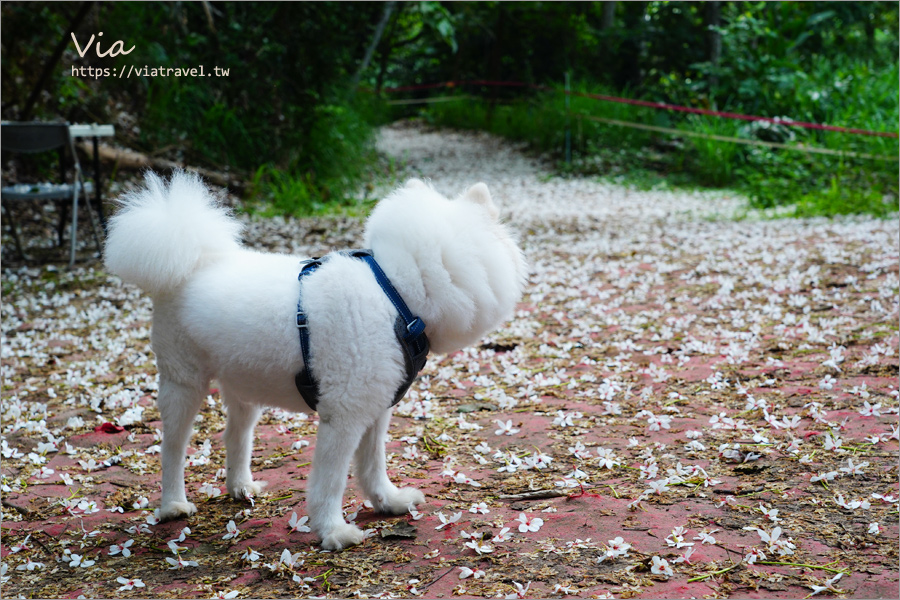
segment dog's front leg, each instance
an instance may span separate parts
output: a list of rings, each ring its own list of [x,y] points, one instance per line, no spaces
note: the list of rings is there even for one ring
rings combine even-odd
[[[342,513],[342,500],[347,480],[351,457],[359,444],[364,428],[356,424],[349,424],[344,420],[327,422],[322,418],[318,428],[313,466],[307,493],[307,507],[311,525],[322,541],[322,548],[329,550],[338,550],[363,542],[364,533],[357,527],[344,521]]]
[[[391,410],[385,410],[374,424],[366,431],[356,452],[356,474],[363,492],[372,503],[376,511],[397,515],[407,513],[411,507],[424,503],[425,497],[419,490],[411,487],[397,488],[389,479],[386,472],[385,445],[391,414]]]
[[[225,390],[223,394],[228,413],[224,437],[226,446],[226,486],[231,497],[237,500],[243,500],[260,494],[267,483],[264,481],[254,481],[250,468],[252,455],[255,425],[261,415],[262,409],[258,405],[246,404],[238,400],[234,400],[231,393]]]
[[[186,449],[193,431],[194,418],[200,409],[206,384],[201,382],[195,385],[185,385],[175,382],[161,368],[158,402],[163,427],[162,454],[162,492],[160,518],[164,521],[190,516],[197,512],[196,506],[186,499],[184,475]]]

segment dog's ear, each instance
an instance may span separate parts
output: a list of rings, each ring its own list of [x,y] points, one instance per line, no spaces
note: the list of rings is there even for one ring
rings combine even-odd
[[[427,189],[428,185],[420,179],[416,178],[411,178],[406,182],[405,187],[409,189]]]
[[[490,216],[494,219],[499,218],[499,210],[493,202],[488,187],[485,183],[481,182],[470,187],[462,197],[471,202],[484,206]]]

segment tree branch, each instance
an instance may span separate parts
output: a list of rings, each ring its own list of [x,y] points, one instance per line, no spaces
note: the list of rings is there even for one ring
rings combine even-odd
[[[31,119],[34,108],[38,98],[44,87],[50,75],[56,67],[70,41],[71,36],[78,27],[90,10],[94,2],[91,1],[82,2],[77,12],[70,21],[67,28],[44,67],[40,76],[26,102],[24,108],[20,114],[19,118],[23,121],[27,121]]]
[[[392,0],[385,3],[385,8],[382,17],[377,26],[372,40],[367,49],[361,64],[353,78],[351,88],[353,94],[356,91],[362,74],[368,66],[376,48],[380,41],[386,26],[394,9],[396,2]]]

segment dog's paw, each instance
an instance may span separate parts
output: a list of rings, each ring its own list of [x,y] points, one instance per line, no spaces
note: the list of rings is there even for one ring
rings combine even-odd
[[[389,514],[398,515],[407,513],[411,506],[414,507],[424,503],[425,499],[424,494],[416,488],[410,487],[397,489],[389,494],[371,500],[376,511]]]
[[[184,517],[188,517],[197,513],[197,508],[192,502],[172,502],[161,507],[159,514],[160,521],[162,522],[175,520]]]
[[[326,550],[340,550],[361,543],[365,537],[363,531],[356,526],[351,524],[344,523],[336,526],[322,536],[322,548]]]
[[[241,482],[230,484],[226,484],[228,489],[229,495],[236,500],[245,500],[259,495],[267,485],[267,481],[260,481]]]

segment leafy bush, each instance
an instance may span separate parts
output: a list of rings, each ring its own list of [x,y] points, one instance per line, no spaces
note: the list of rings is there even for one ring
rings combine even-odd
[[[22,113],[81,121],[138,123],[120,128],[120,141],[132,147],[197,164],[255,174],[255,189],[282,211],[312,210],[347,197],[369,162],[371,126],[384,118],[367,93],[353,94],[356,81],[373,88],[376,96],[386,86],[425,84],[450,80],[485,79],[551,85],[555,91],[542,93],[516,86],[469,87],[462,91],[482,99],[434,105],[423,114],[437,124],[488,130],[561,157],[571,147],[573,161],[562,170],[635,175],[646,183],[661,174],[682,183],[736,187],[747,192],[758,207],[801,202],[811,210],[835,211],[836,202],[878,214],[883,208],[874,199],[898,194],[897,161],[852,157],[851,153],[897,158],[897,139],[753,124],[598,101],[559,93],[566,72],[573,74],[574,90],[896,133],[898,120],[898,8],[896,2],[564,2],[236,3],[28,3],[12,1],[2,3],[3,117],[14,120]],[[71,17],[89,6],[92,13],[75,28],[83,41],[99,24],[137,50],[118,59],[80,58],[70,46],[55,69],[53,47],[65,41]],[[227,77],[181,78],[140,76],[92,81],[65,75],[70,66],[225,66],[233,72]],[[729,137],[807,145],[844,153],[839,157],[736,144],[718,139],[676,136],[614,125],[610,119]],[[411,90],[413,98],[432,94],[430,89]],[[813,203],[816,193],[829,199]]]
[[[344,105],[321,105],[316,108],[315,124],[309,135],[308,144],[315,150],[305,153],[297,153],[287,166],[281,168],[272,162],[261,165],[255,173],[251,187],[252,207],[267,215],[279,214],[292,215],[317,214],[352,204],[356,189],[372,170],[377,157],[371,143],[373,122],[378,119],[379,110],[376,101],[363,99],[352,104]]]
[[[3,3],[3,117],[16,120],[25,109],[30,90],[44,88],[33,114],[42,119],[117,123],[117,141],[136,149],[201,166],[255,175],[258,183],[271,180],[282,198],[288,198],[286,181],[271,174],[277,171],[307,187],[313,203],[339,201],[348,196],[366,166],[375,114],[365,101],[352,100],[349,86],[383,7],[375,3],[357,3],[349,11],[345,5],[327,2],[271,3],[95,3],[74,33],[83,45],[102,22],[101,30],[135,48],[129,55],[99,58],[93,50],[80,57],[67,34],[69,19],[81,3]],[[141,68],[202,67],[207,77],[147,76]],[[135,74],[128,77],[81,78],[70,74],[71,67],[101,67]],[[58,65],[53,65],[52,49],[61,41],[67,44]],[[230,70],[228,76],[210,76],[216,66]],[[305,204],[300,195],[298,206],[282,205],[286,212],[295,212]],[[44,81],[39,76],[47,62],[54,67]]]

